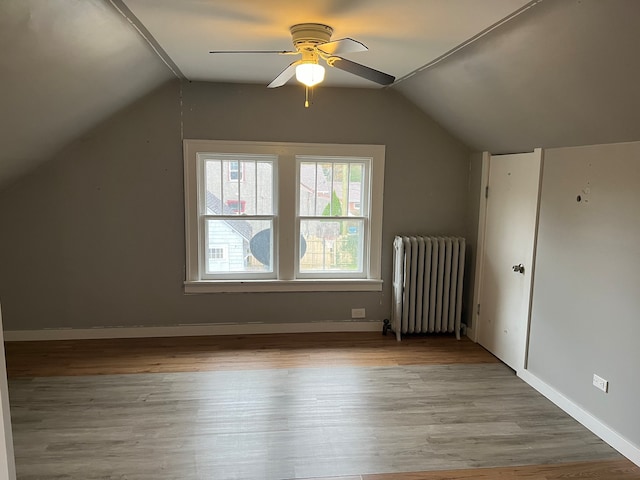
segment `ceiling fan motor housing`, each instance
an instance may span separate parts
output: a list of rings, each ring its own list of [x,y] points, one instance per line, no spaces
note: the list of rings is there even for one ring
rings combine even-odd
[[[309,49],[313,49],[320,44],[329,42],[333,31],[331,27],[327,25],[314,23],[303,23],[291,26],[290,29],[292,36],[294,46],[299,50]]]

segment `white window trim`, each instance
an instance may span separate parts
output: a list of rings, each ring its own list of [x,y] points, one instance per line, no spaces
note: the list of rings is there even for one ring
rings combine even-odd
[[[186,269],[185,293],[291,291],[382,291],[381,266],[382,238],[382,221],[385,145],[319,144],[295,143],[222,141],[185,139],[183,144],[184,162],[185,212]],[[259,154],[272,153],[279,156],[274,193],[277,199],[275,221],[278,225],[279,248],[274,249],[278,262],[274,267],[278,279],[202,280],[199,275],[199,261],[198,188],[197,154],[202,152]],[[365,254],[364,262],[368,269],[366,278],[347,278],[309,279],[295,278],[297,246],[295,240],[298,184],[296,156],[359,157],[371,158],[370,177],[371,200],[369,229],[370,233],[369,250]]]

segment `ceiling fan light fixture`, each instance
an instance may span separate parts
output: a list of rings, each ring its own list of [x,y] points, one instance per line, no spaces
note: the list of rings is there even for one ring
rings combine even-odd
[[[312,87],[320,83],[324,80],[325,71],[324,67],[316,63],[302,63],[296,66],[296,79],[308,87]]]

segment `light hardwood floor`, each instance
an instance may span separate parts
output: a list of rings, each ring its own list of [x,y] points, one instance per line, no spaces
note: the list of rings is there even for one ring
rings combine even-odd
[[[6,342],[8,375],[14,378],[22,376],[88,375],[130,373],[155,373],[227,370],[287,368],[333,366],[373,366],[479,364],[499,362],[494,356],[467,339],[458,342],[453,336],[433,337],[416,337],[398,343],[393,335],[384,336],[378,333],[323,333],[319,334],[278,334],[268,335],[153,338],[17,342]]]
[[[569,479],[640,480],[640,470],[518,379],[511,371],[480,347],[467,340],[439,337],[406,338],[400,343],[379,334],[357,333],[41,342],[10,342],[6,344],[16,455],[19,479],[248,479],[332,478],[339,480]]]

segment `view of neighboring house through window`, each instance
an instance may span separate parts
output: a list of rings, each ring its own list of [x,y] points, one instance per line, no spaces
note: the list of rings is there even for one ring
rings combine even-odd
[[[294,281],[322,280],[322,288],[328,288],[327,280],[346,281],[360,281],[360,289],[381,289],[380,265],[384,147],[361,145],[283,144],[185,140],[185,187],[187,226],[187,283],[214,281],[228,282],[249,280],[286,282],[290,289]],[[250,284],[242,283],[243,287],[250,288]]]
[[[241,167],[243,166],[242,162],[236,161],[230,161],[228,164],[228,172],[229,180],[233,180],[244,181],[244,171]]]
[[[228,245],[210,245],[208,249],[208,258],[207,256],[208,270],[211,271],[228,271],[229,264],[228,259]]]

